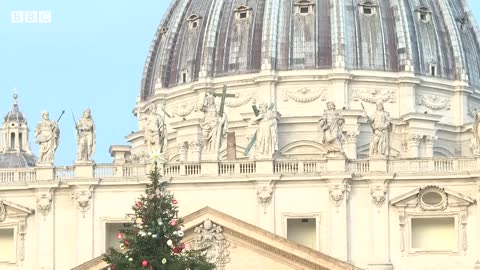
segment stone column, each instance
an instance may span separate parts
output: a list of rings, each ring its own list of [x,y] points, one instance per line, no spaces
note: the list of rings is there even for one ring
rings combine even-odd
[[[350,159],[357,159],[357,143],[358,139],[359,131],[347,131],[346,134],[345,139],[345,143],[344,147],[345,155]]]
[[[434,155],[434,151],[433,149],[435,141],[439,138],[436,136],[425,136],[425,152],[424,150],[425,156],[423,157],[432,158]]]
[[[389,237],[389,217],[388,194],[388,184],[389,180],[381,179],[370,179],[369,184],[372,206],[372,215],[371,224],[373,235],[371,236],[373,249],[372,252],[372,257],[370,258],[370,262],[367,267],[368,270],[393,270],[393,267],[390,261],[389,244],[390,246]]]
[[[418,158],[420,155],[420,145],[422,138],[422,136],[417,134],[411,134],[409,135],[408,136],[407,142],[408,148],[408,158]]]
[[[350,253],[348,244],[350,243],[348,226],[349,222],[348,215],[348,208],[349,210],[348,201],[351,187],[350,184],[350,179],[345,177],[338,177],[330,178],[328,181],[329,194],[331,203],[330,212],[330,228],[331,230],[329,234],[332,237],[329,239],[330,245],[330,255],[338,259],[345,261],[350,261]]]
[[[257,210],[258,224],[259,222],[260,227],[275,234],[275,212],[274,189],[274,181],[258,181],[256,185],[256,196],[258,205]]]
[[[88,185],[87,183],[81,183],[73,189],[71,196],[73,203],[76,208],[76,221],[77,231],[76,262],[77,265],[81,264],[94,258],[94,245],[96,244],[94,241],[94,229],[93,192],[94,187],[92,184]]]
[[[479,201],[480,203],[480,179],[478,176],[477,179],[477,194],[476,198],[477,202],[476,209],[476,218],[477,216],[476,225],[477,239],[479,239],[480,237],[480,207],[478,203]],[[478,241],[472,241],[475,243],[477,252],[477,261],[475,262],[474,269],[476,270],[480,270],[480,242]],[[477,163],[479,161],[478,157],[477,159]]]
[[[35,235],[36,239],[37,264],[36,265],[37,269],[44,269],[53,270],[55,266],[55,256],[54,252],[55,248],[55,232],[54,191],[54,187],[44,187],[36,189],[36,206],[35,225],[37,234]]]

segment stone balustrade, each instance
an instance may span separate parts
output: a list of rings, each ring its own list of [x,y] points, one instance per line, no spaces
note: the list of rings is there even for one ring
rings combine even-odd
[[[331,172],[346,172],[358,176],[367,175],[374,172],[380,172],[410,175],[427,173],[432,175],[450,173],[466,173],[480,170],[480,159],[472,158],[431,158],[427,159],[397,159],[343,160],[331,160],[327,159],[319,160],[270,160],[252,161],[198,162],[168,163],[162,166],[162,174],[168,177],[209,176],[266,175],[281,175],[302,176],[327,175]],[[22,169],[0,169],[0,184],[33,182],[38,181],[65,181],[74,180],[78,178],[89,179],[106,179],[125,178],[146,179],[151,166],[143,164],[94,164],[90,165],[81,165],[82,171],[78,166],[21,168]],[[53,172],[52,176],[47,178],[49,172]]]

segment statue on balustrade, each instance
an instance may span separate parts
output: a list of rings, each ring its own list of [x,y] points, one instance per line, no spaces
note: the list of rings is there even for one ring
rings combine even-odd
[[[278,142],[277,119],[277,112],[274,108],[274,104],[273,103],[269,106],[265,101],[259,105],[259,109],[257,109],[254,101],[253,109],[256,116],[250,120],[249,125],[256,127],[256,131],[250,139],[250,142],[246,149],[244,154],[247,156],[252,146],[255,145],[255,158],[272,158],[274,154],[278,149]]]
[[[218,137],[225,138],[228,131],[228,121],[226,113],[220,116],[219,111],[215,102],[215,97],[213,93],[207,93],[200,111],[202,111],[204,115],[201,121],[201,125],[203,141],[203,151],[211,153],[215,153],[219,150],[217,148],[216,150]]]
[[[392,123],[391,118],[389,113],[384,110],[384,104],[380,101],[376,101],[376,112],[369,118],[364,108],[364,117],[366,117],[372,129],[372,133],[370,142],[369,157],[388,157],[390,148],[390,140],[389,136],[391,132],[392,127]]]
[[[91,109],[85,109],[81,118],[76,123],[76,129],[77,151],[77,161],[84,162],[91,162],[92,157],[95,152],[96,143],[95,126],[94,122],[91,116]]]
[[[343,152],[343,147],[342,147],[344,139],[342,133],[345,120],[341,114],[336,110],[336,105],[332,102],[327,102],[327,108],[324,113],[321,117],[319,122],[322,133],[322,138],[321,143],[326,147],[328,155],[341,155]]]
[[[148,154],[152,155],[156,153],[164,153],[166,147],[167,141],[167,129],[165,119],[165,110],[163,114],[159,114],[157,111],[157,105],[153,104],[150,108],[148,113],[145,118],[145,123],[144,140],[147,147]]]
[[[471,148],[473,156],[480,156],[480,111],[478,108],[475,112],[474,120],[472,128],[472,131],[473,135]]]
[[[52,121],[49,118],[49,113],[45,111],[42,114],[42,120],[38,124],[34,132],[34,138],[36,143],[39,144],[39,158],[38,165],[53,165],[54,155],[57,149],[59,141],[60,133],[58,122]]]

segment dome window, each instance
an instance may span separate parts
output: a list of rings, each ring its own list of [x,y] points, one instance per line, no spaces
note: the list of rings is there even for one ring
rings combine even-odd
[[[189,27],[191,30],[196,29],[200,26],[200,23],[201,17],[197,15],[190,15],[187,20],[189,24]]]
[[[168,31],[168,27],[162,27],[160,31],[160,32],[162,36],[166,35]]]
[[[295,7],[296,13],[301,15],[306,16],[310,14],[312,14],[314,4],[312,1],[308,0],[300,0],[295,2]]]
[[[416,10],[416,11],[418,19],[424,23],[429,23],[431,20],[431,12],[429,8],[424,6],[421,7]]]
[[[463,32],[465,32],[467,29],[468,23],[468,19],[464,17],[459,17],[461,18],[457,18],[456,20],[459,26],[459,29]]]
[[[372,16],[376,14],[376,10],[377,6],[376,3],[375,3],[371,1],[364,1],[364,2],[359,4],[359,8],[361,13],[365,15]]]
[[[429,67],[429,71],[431,76],[437,76],[437,65],[435,64],[430,64]]]
[[[251,15],[252,8],[251,8],[247,6],[241,5],[234,10],[235,14],[235,18],[238,20],[244,20],[248,19]]]
[[[190,78],[188,70],[183,70],[181,74],[181,77],[179,79],[181,83],[188,83],[190,80]]]

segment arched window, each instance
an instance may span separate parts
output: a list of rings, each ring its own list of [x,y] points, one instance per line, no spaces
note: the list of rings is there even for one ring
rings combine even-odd
[[[20,131],[18,139],[19,146],[19,149],[22,150],[23,148],[23,135]]]
[[[197,29],[200,25],[200,23],[201,17],[195,14],[190,16],[189,16],[187,20],[189,24],[189,28],[192,30]]]
[[[13,131],[10,135],[10,147],[11,149],[15,149],[15,144],[16,146],[15,139],[15,134]]]
[[[432,13],[430,9],[429,8],[425,6],[420,6],[416,11],[417,17],[421,22],[425,23],[429,23],[431,20],[432,15],[430,14]]]

